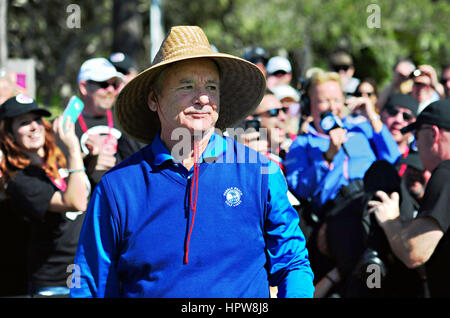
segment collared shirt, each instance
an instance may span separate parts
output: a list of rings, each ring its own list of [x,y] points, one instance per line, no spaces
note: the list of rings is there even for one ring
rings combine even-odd
[[[214,134],[200,158],[198,185],[198,203],[195,219],[189,207],[191,183],[188,179],[193,172],[189,171],[173,158],[158,136],[153,142],[105,174],[91,199],[81,234],[75,262],[82,274],[79,284],[71,289],[71,297],[269,297],[268,285],[278,286],[278,297],[312,297],[314,291],[313,278],[303,235],[299,227],[298,213],[291,206],[287,197],[287,184],[278,166],[263,156],[229,138]],[[183,256],[186,246],[187,232],[192,224],[189,252],[189,263],[183,263]]]

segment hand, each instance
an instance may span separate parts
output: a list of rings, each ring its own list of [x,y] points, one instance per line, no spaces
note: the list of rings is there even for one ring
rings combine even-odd
[[[95,156],[99,154],[102,147],[102,143],[101,138],[99,134],[89,134],[85,144],[88,149],[90,153],[90,155]]]
[[[377,191],[374,195],[380,199],[380,201],[374,200],[369,201],[368,204],[369,208],[368,213],[374,213],[378,222],[381,226],[385,223],[392,220],[396,219],[400,216],[399,201],[399,195],[396,191],[389,196],[383,191]]]
[[[329,131],[330,142],[328,150],[324,153],[324,155],[327,161],[331,162],[341,147],[344,142],[347,141],[347,130],[342,128],[337,128]]]
[[[67,148],[70,152],[79,150],[80,146],[78,138],[75,133],[75,126],[70,119],[68,116],[63,126],[64,119],[62,115],[61,115],[54,120],[53,125],[53,130],[55,134],[62,142]]]
[[[408,63],[399,63],[394,71],[394,77],[393,81],[396,88],[397,87],[403,82],[408,79],[409,75],[414,71],[414,67],[412,64]]]
[[[362,96],[364,97],[351,97],[346,100],[347,107],[349,108],[351,112],[358,113],[363,115],[369,119],[372,118],[377,115],[376,111],[371,99],[368,97]]]
[[[240,136],[243,144],[259,152],[263,153],[267,153],[269,148],[268,141],[263,139],[260,139],[260,133],[256,131],[255,132],[245,133]]]
[[[97,161],[96,163],[95,170],[108,170],[116,165],[116,158],[113,154],[101,151],[100,152],[97,157]]]
[[[433,67],[429,65],[421,65],[417,68],[422,71],[423,74],[429,77],[431,81],[431,85],[434,87],[438,85],[439,83],[436,72],[435,71]]]

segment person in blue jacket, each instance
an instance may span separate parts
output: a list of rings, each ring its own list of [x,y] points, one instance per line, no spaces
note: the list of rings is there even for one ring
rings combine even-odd
[[[337,73],[323,71],[316,74],[311,80],[308,91],[309,101],[309,110],[313,119],[308,128],[308,132],[298,136],[291,146],[285,161],[287,183],[292,192],[298,197],[311,204],[319,217],[326,215],[328,207],[327,203],[339,199],[347,193],[362,190],[362,185],[355,181],[362,179],[365,173],[375,160],[385,160],[394,164],[400,157],[398,147],[387,127],[382,123],[371,101],[367,97],[351,98],[347,100],[347,106],[354,113],[344,118],[344,102],[346,102]],[[328,112],[341,123],[325,133],[321,125],[323,115]]]
[[[376,160],[385,160],[393,164],[401,157],[398,147],[387,127],[382,123],[369,97],[355,97],[345,100],[338,73],[319,71],[310,80],[307,91],[310,103],[303,105],[303,111],[309,111],[312,119],[307,128],[307,132],[298,136],[292,144],[284,162],[287,182],[290,191],[298,198],[302,205],[300,216],[310,232],[307,245],[311,264],[317,282],[334,272],[335,261],[334,250],[329,250],[327,226],[330,217],[345,209],[345,206],[364,193],[363,179],[366,172]],[[355,229],[348,223],[346,228],[342,230],[342,238],[352,237],[349,233],[354,233]],[[344,103],[346,103],[351,112],[348,116],[344,116]],[[345,246],[341,248],[351,251],[355,250],[351,245]],[[304,98],[304,102],[309,100]]]
[[[148,145],[105,174],[92,195],[80,237],[72,276],[71,297],[168,297],[173,298],[196,297],[229,298],[242,297],[246,298],[269,297],[269,286],[278,286],[278,297],[312,297],[314,292],[313,277],[298,216],[287,198],[287,184],[279,168],[261,155],[230,138],[222,136],[221,131],[234,125],[253,112],[264,94],[265,78],[256,65],[228,54],[213,52],[203,31],[197,26],[179,26],[171,28],[151,66],[127,84],[118,97],[115,109],[119,125],[126,133]]]

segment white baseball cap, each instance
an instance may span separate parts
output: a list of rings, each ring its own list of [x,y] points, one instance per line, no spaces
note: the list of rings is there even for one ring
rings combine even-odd
[[[293,101],[298,102],[300,98],[298,91],[293,87],[289,85],[277,85],[272,88],[272,91],[277,98],[277,99],[282,100],[285,98],[291,98]]]
[[[291,73],[292,69],[291,64],[287,58],[280,56],[276,56],[271,58],[270,58],[267,64],[266,69],[268,74],[272,74],[276,72],[277,71],[284,71],[287,73]]]
[[[78,83],[82,81],[91,80],[98,82],[106,81],[112,78],[118,78],[122,80],[124,79],[124,75],[116,70],[113,64],[105,58],[93,58],[84,62],[81,66],[78,75]]]

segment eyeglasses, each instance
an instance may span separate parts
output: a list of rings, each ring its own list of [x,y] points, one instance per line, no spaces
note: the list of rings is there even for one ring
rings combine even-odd
[[[259,115],[267,114],[271,117],[276,117],[278,116],[280,111],[283,111],[286,115],[287,111],[288,113],[289,107],[284,107],[282,108],[274,108],[260,114],[256,114],[256,116],[261,116]]]
[[[332,67],[335,72],[339,72],[341,70],[346,71],[351,67],[348,65],[335,65]]]
[[[368,96],[368,97],[372,97],[370,96],[375,95],[375,92],[358,92],[360,91],[356,92],[353,95],[353,96],[358,97],[362,97],[364,94]]]
[[[395,117],[400,112],[397,108],[387,106],[385,109],[389,116]],[[408,122],[414,118],[415,118],[414,115],[411,114],[406,112],[401,112],[402,114],[403,119]]]
[[[98,86],[99,87],[103,89],[105,89],[109,87],[109,86],[113,86],[114,89],[116,89],[120,86],[120,82],[116,82],[118,81],[112,83],[106,82],[108,81],[99,82],[91,80],[88,80],[87,83]]]

